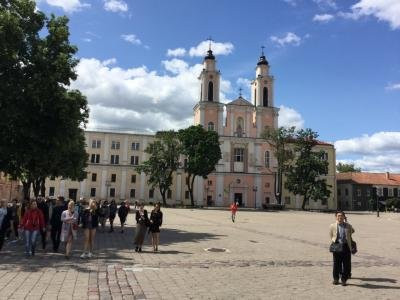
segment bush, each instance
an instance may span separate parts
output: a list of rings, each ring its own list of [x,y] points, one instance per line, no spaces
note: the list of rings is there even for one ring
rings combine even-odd
[[[390,211],[393,207],[394,208],[400,209],[400,199],[398,198],[391,198],[387,200],[386,201],[386,206]]]

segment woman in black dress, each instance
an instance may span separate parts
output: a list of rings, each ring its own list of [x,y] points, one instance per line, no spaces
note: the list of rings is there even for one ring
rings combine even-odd
[[[160,203],[156,203],[154,208],[150,216],[150,223],[149,232],[151,233],[153,250],[155,252],[159,251],[158,250],[159,240],[160,228],[159,228],[162,224],[163,219],[163,215],[160,209]]]
[[[135,251],[137,252],[141,252],[142,250],[142,244],[143,244],[146,233],[147,227],[149,224],[149,222],[147,210],[144,209],[144,204],[140,202],[139,207],[139,208],[136,212],[136,219],[137,225],[136,223],[135,238],[135,242],[136,246]]]
[[[89,207],[84,210],[82,217],[82,227],[84,230],[85,239],[84,244],[84,251],[80,258],[91,258],[92,256],[94,241],[96,230],[98,226],[99,220],[98,215],[98,211],[95,200],[91,199],[89,203]]]

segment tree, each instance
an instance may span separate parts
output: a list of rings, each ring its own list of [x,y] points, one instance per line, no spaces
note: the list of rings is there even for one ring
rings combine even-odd
[[[348,164],[339,162],[336,167],[336,168],[339,173],[354,172],[361,172],[361,168],[356,168],[353,162]]]
[[[291,192],[303,196],[302,210],[304,210],[306,205],[310,199],[327,199],[331,193],[325,180],[320,177],[328,173],[328,162],[323,159],[323,151],[317,152],[312,151],[317,142],[318,134],[310,129],[302,129],[296,132],[294,150],[296,154],[296,163],[288,168],[287,177],[285,184],[285,187]]]
[[[51,16],[49,18],[36,9],[35,1],[27,0],[0,0],[0,115],[6,117],[0,118],[0,169],[15,179],[20,179],[23,184],[25,197],[29,197],[29,187],[33,184],[35,197],[44,189],[45,178],[52,175],[75,179],[83,179],[86,175],[84,171],[88,157],[85,150],[84,127],[87,122],[89,112],[86,99],[79,91],[67,89],[71,81],[76,79],[75,67],[79,61],[74,57],[78,49],[69,43],[68,18]]]
[[[275,185],[277,198],[279,205],[281,202],[283,181],[282,180],[283,176],[287,171],[290,164],[294,157],[293,152],[290,146],[294,139],[295,127],[286,128],[284,127],[279,127],[278,129],[268,128],[262,133],[262,137],[266,140],[273,150],[273,153],[277,160],[277,177],[276,175],[277,184]]]
[[[181,153],[187,157],[187,162],[184,166],[184,169],[187,174],[186,183],[190,194],[191,204],[194,207],[193,189],[194,181],[196,176],[200,176],[205,179],[209,174],[215,170],[215,166],[222,157],[217,132],[213,131],[207,131],[200,125],[195,126],[191,126],[185,129],[179,130],[179,140],[181,141],[182,149]]]
[[[163,200],[163,204],[166,205],[166,194],[172,184],[173,174],[179,167],[180,145],[176,131],[165,131],[156,133],[156,140],[152,143],[150,143],[144,151],[150,155],[149,159],[135,169],[139,172],[143,172],[150,177],[148,177],[148,182],[152,188],[157,187],[161,194]]]

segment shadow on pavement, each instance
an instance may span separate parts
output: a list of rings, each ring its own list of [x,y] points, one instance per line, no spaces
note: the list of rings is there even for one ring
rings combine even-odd
[[[370,283],[362,284],[357,284],[349,283],[348,286],[354,286],[363,288],[374,289],[392,289],[399,290],[400,288],[400,287],[396,286],[390,286],[374,284],[368,284]]]
[[[366,281],[381,282],[385,282],[396,283],[397,281],[397,280],[389,278],[366,278],[360,277],[358,278],[352,277],[352,279],[358,279],[356,280]]]

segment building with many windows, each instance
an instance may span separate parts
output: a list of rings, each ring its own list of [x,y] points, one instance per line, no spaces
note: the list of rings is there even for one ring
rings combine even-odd
[[[264,204],[276,203],[276,195],[275,180],[277,163],[269,144],[260,137],[265,128],[277,128],[278,108],[274,107],[274,78],[269,71],[269,64],[262,52],[256,67],[255,77],[251,84],[251,101],[244,99],[241,95],[236,99],[226,104],[220,102],[220,72],[216,67],[215,57],[210,49],[204,59],[202,72],[199,77],[200,83],[199,101],[194,108],[194,125],[200,124],[205,128],[218,132],[220,138],[222,158],[216,166],[216,170],[205,179],[196,177],[194,192],[195,204],[200,205],[228,206],[233,200],[246,207],[260,207]],[[146,202],[161,201],[160,192],[148,188],[145,174],[137,174],[134,167],[147,159],[145,149],[154,139],[153,135],[87,131],[85,135],[89,156],[88,177],[80,183],[67,180],[47,180],[46,185],[49,196],[63,195],[70,198],[89,198],[127,200],[142,200]],[[167,195],[169,204],[186,204],[190,203],[186,182],[186,177],[182,169],[174,175],[173,185]],[[329,155],[330,170],[327,179],[335,181],[335,153],[332,145],[322,143],[318,147],[326,148]],[[336,209],[335,192],[328,201],[315,203],[322,209]],[[287,207],[299,208],[298,201],[291,200],[285,203]],[[284,193],[283,201],[290,198],[290,194]],[[335,185],[331,189],[335,191]]]

